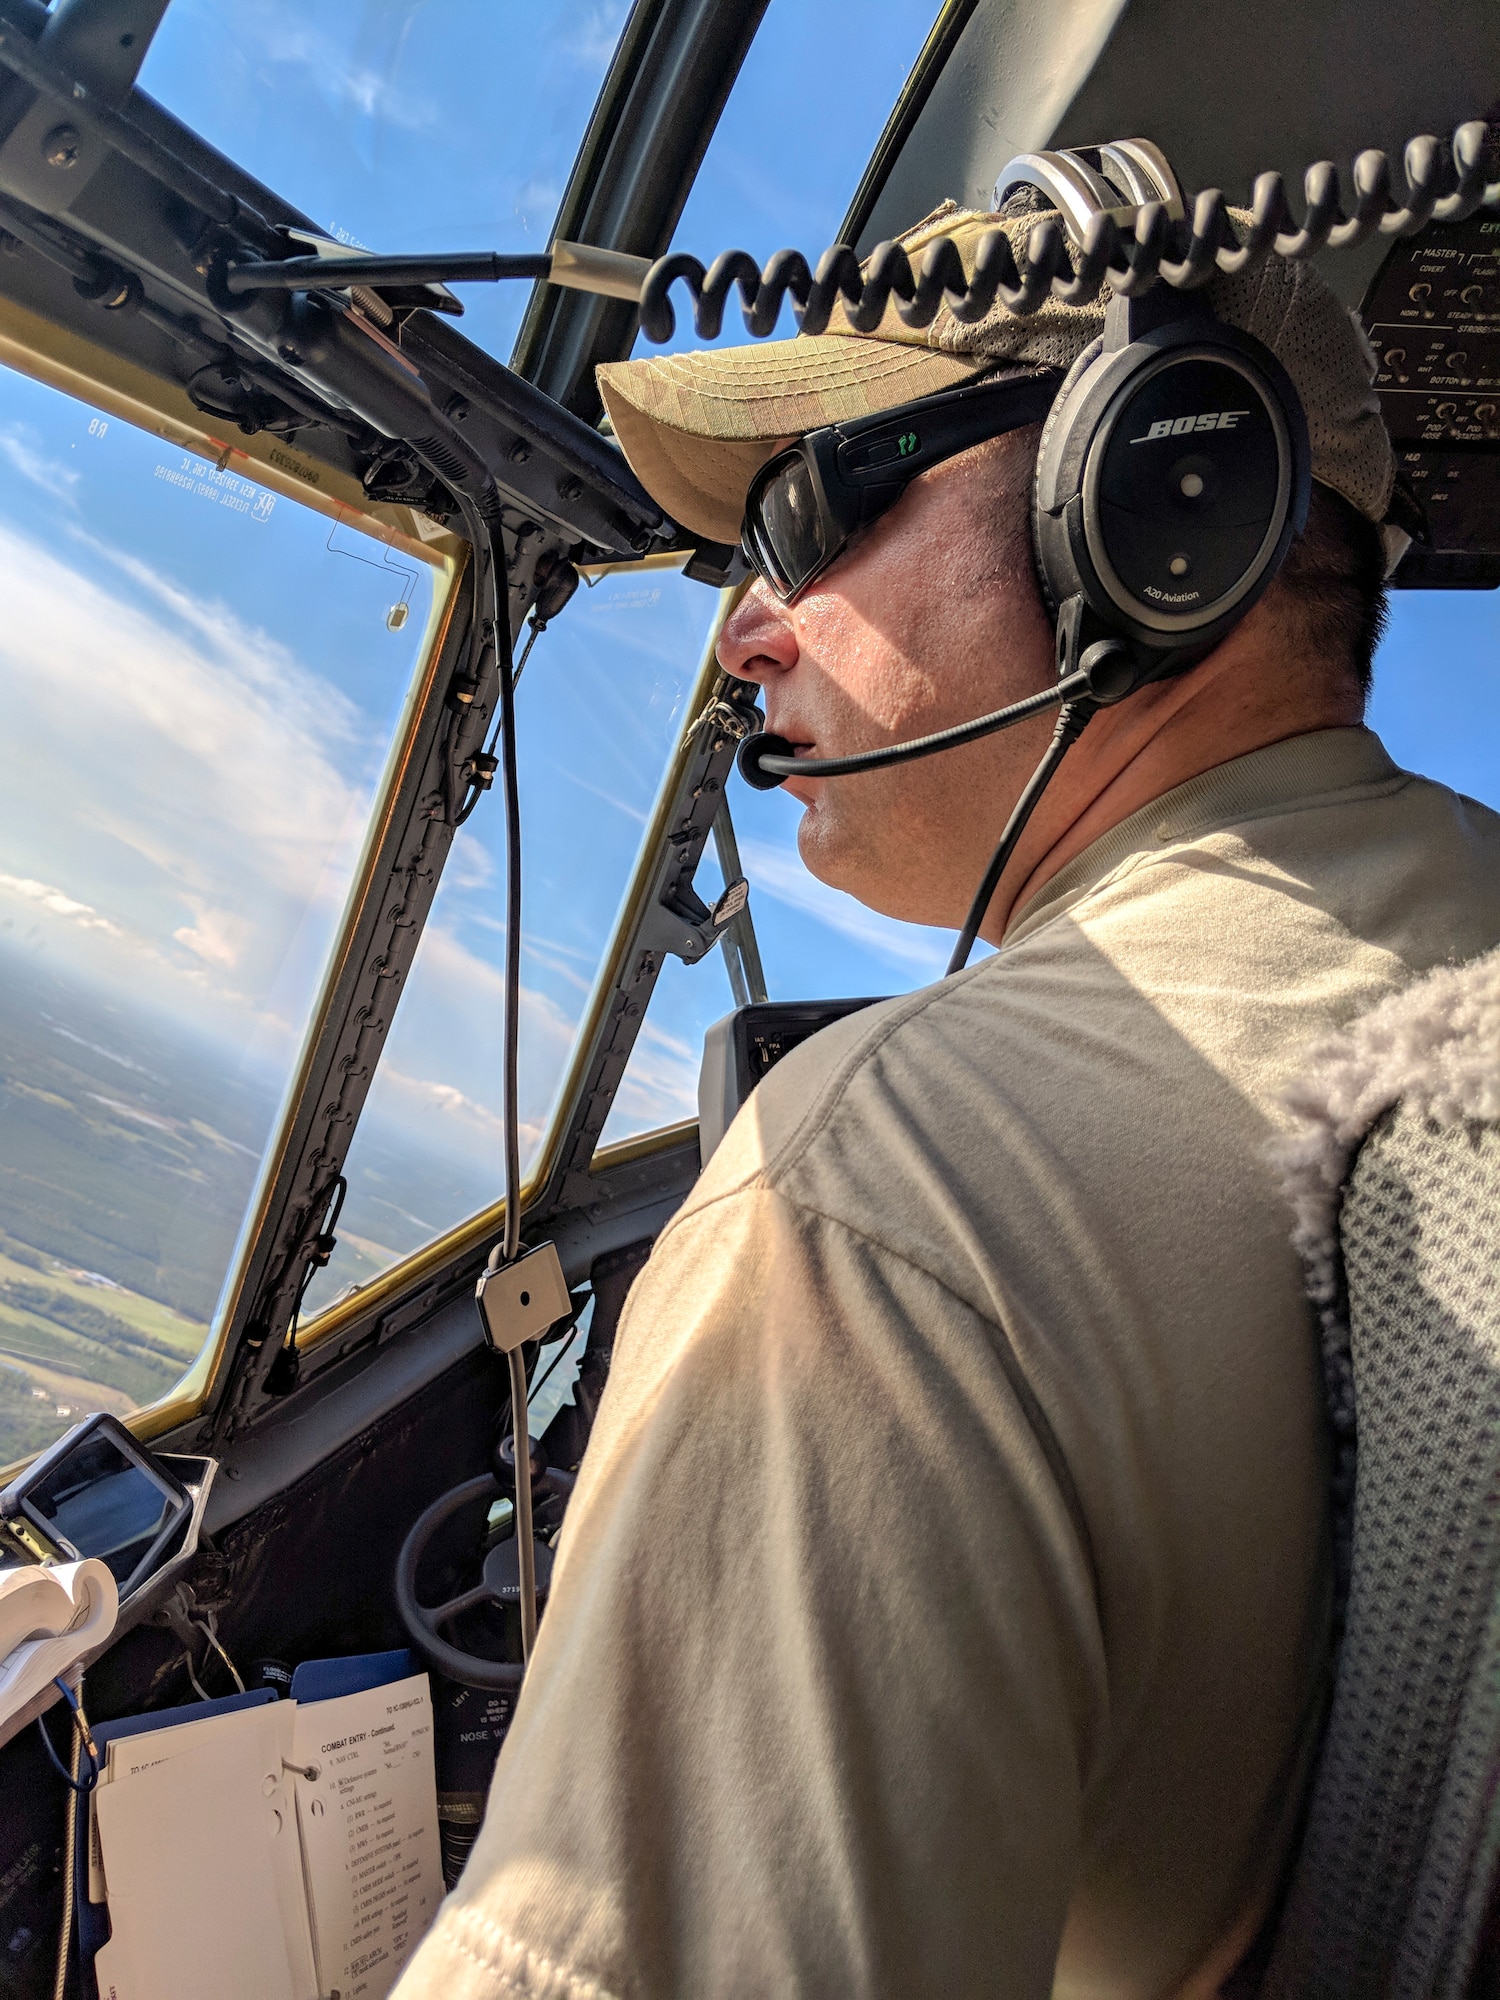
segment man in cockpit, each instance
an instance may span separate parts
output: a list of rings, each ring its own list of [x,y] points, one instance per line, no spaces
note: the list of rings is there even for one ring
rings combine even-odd
[[[1429,968],[1500,942],[1500,818],[1396,766],[1361,721],[1380,627],[1394,466],[1361,337],[1315,272],[1276,259],[1211,288],[1216,310],[1276,351],[1307,410],[1315,491],[1308,524],[1272,588],[1207,659],[1099,714],[1060,768],[1002,880],[982,934],[998,949],[961,974],[852,1016],[786,1057],[752,1096],[633,1288],[538,1643],[472,1862],[400,1985],[401,2000],[597,2000],[619,1995],[1210,1996],[1253,1946],[1290,1850],[1326,1683],[1330,1595],[1323,1412],[1315,1336],[1269,1151],[1280,1092],[1318,1038]],[[842,755],[939,730],[1047,686],[1055,660],[1028,534],[1034,424],[934,466],[790,602],[757,580],[723,628],[721,663],[763,688],[768,726],[810,756]],[[756,469],[803,433],[1004,371],[1066,368],[1099,333],[1104,309],[1050,304],[1035,315],[876,329],[606,366],[601,383],[618,439],[651,493],[695,531],[734,541]],[[943,755],[848,778],[791,780],[807,867],[882,913],[956,927],[1054,723],[1046,717]],[[946,209],[904,239],[914,251],[944,232],[970,248],[985,219]]]

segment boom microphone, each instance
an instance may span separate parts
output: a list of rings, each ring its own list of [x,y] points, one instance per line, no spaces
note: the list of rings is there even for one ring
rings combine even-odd
[[[838,758],[798,758],[787,738],[764,730],[746,737],[736,757],[740,775],[753,789],[770,791],[792,776],[835,777],[892,766],[965,744],[1019,723],[1054,706],[1085,698],[1095,706],[1108,706],[1122,699],[1137,686],[1141,674],[1122,642],[1106,638],[1085,650],[1076,669],[1048,688],[981,717],[910,741]]]

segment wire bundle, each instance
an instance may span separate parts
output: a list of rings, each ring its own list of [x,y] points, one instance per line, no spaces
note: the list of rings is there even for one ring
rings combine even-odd
[[[925,329],[945,304],[961,323],[982,319],[998,300],[1012,315],[1027,317],[1053,298],[1070,305],[1088,304],[1106,282],[1121,296],[1138,296],[1160,279],[1180,291],[1200,288],[1218,274],[1244,271],[1274,254],[1298,261],[1368,240],[1412,235],[1432,222],[1462,222],[1482,207],[1500,210],[1500,181],[1485,183],[1486,123],[1472,120],[1456,128],[1450,148],[1431,135],[1411,139],[1404,151],[1407,199],[1397,204],[1389,159],[1375,148],[1360,153],[1353,166],[1354,213],[1345,214],[1339,171],[1330,161],[1316,163],[1304,174],[1305,216],[1297,222],[1281,175],[1266,171],[1255,180],[1248,229],[1236,224],[1221,190],[1203,190],[1184,219],[1172,219],[1163,203],[1146,203],[1123,217],[1108,212],[1093,216],[1075,247],[1059,221],[1048,217],[1033,228],[1018,263],[1008,232],[994,227],[980,237],[971,273],[950,237],[932,243],[916,269],[899,243],[880,243],[863,269],[854,249],[843,243],[827,249],[814,272],[797,250],[777,250],[762,269],[746,251],[726,251],[708,267],[684,252],[658,259],[644,281],[640,305],[641,331],[656,344],[672,339],[677,325],[669,288],[680,280],[692,295],[695,332],[704,340],[718,337],[730,293],[737,289],[746,328],[755,339],[771,335],[788,295],[801,333],[822,334],[841,299],[853,330],[868,334],[880,324],[893,297],[904,326]]]

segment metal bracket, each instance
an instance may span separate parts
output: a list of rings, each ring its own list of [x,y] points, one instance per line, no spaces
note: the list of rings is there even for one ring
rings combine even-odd
[[[719,944],[722,934],[746,908],[750,884],[741,876],[729,882],[712,909],[699,896],[692,884],[711,828],[721,809],[724,782],[732,765],[732,753],[752,728],[743,708],[718,697],[700,715],[688,735],[698,734],[709,755],[688,795],[687,809],[669,834],[650,904],[636,942],[639,949],[675,955],[688,965],[698,963]],[[730,766],[718,768],[725,750],[731,753]]]
[[[715,693],[685,734],[670,793],[656,823],[666,828],[655,869],[639,905],[640,914],[616,962],[619,968],[589,1048],[572,1131],[537,1207],[587,1205],[598,1195],[589,1182],[593,1154],[643,1020],[665,956],[672,954],[694,964],[733,930],[746,908],[742,877],[734,881],[711,911],[691,887],[694,875],[723,802],[723,792],[740,742],[760,723],[752,686],[721,675]]]
[[[669,895],[664,893],[657,908],[667,914],[665,923],[659,918],[647,927],[643,941],[679,957],[685,964],[696,964],[718,945],[724,932],[747,906],[750,884],[742,876],[730,884],[712,907],[705,905],[692,886],[680,884]]]
[[[61,215],[67,212],[110,155],[110,146],[88,117],[92,99],[111,110],[121,107],[129,96],[167,6],[167,0],[57,0],[37,40],[37,54],[57,71],[75,79],[76,105],[39,91],[0,145],[0,186],[47,214]]]
[[[167,8],[168,0],[56,0],[38,41],[43,52],[60,66],[74,74],[102,98],[121,107],[132,89]]]

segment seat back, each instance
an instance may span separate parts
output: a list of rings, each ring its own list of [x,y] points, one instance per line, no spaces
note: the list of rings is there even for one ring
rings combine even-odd
[[[1335,1532],[1342,1603],[1332,1698],[1300,1846],[1261,1993],[1273,2000],[1459,2000],[1476,1991],[1494,1937],[1487,1918],[1500,1855],[1500,953],[1465,968],[1429,976],[1322,1049],[1292,1100],[1294,1127],[1283,1156],[1299,1218],[1298,1236],[1322,1318],[1335,1462]]]

